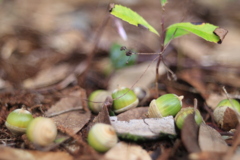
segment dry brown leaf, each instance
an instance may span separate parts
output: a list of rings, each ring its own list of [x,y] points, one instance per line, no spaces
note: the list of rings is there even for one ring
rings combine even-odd
[[[114,74],[109,82],[109,90],[113,90],[119,86],[132,87],[132,85],[136,83],[136,85],[135,86],[144,88],[148,88],[149,85],[154,81],[156,77],[155,72],[156,67],[155,63],[152,63],[150,66],[150,62],[145,62],[147,63],[144,63],[121,69],[119,70]],[[159,70],[159,75],[161,75],[165,73],[165,69],[163,65],[160,65]]]
[[[146,118],[146,114],[148,110],[148,107],[139,107],[132,109],[122,113],[117,116],[119,121],[130,121],[132,119],[142,119]]]
[[[203,123],[200,126],[199,131],[199,135],[198,139],[199,145],[202,151],[217,152],[223,152],[227,151],[228,147],[227,143],[223,140],[221,136],[216,130],[209,126]]]
[[[123,142],[120,142],[107,152],[104,156],[104,158],[111,160],[151,160],[151,158],[147,152],[145,152],[147,151],[141,148],[143,147],[136,145],[130,145]]]
[[[62,160],[73,160],[73,157],[68,154],[69,153],[61,152],[45,152],[37,151],[27,150],[17,149],[6,147],[0,146],[0,159],[3,160],[39,160],[51,160],[49,159],[55,160],[53,159]]]
[[[91,114],[89,110],[86,111],[88,112],[84,112],[79,110],[79,111],[66,112],[66,113],[53,117],[52,118],[57,125],[59,124],[60,125],[66,128],[72,129],[71,130],[75,133],[76,133],[90,120],[90,116]],[[73,109],[77,107],[84,107],[83,101],[80,100],[83,99],[87,99],[85,96],[85,91],[81,89],[77,89],[77,90],[70,92],[69,95],[61,99],[46,112],[46,116],[48,116],[54,113],[55,113],[66,110]]]
[[[23,86],[26,88],[38,88],[51,85],[65,78],[68,74],[73,69],[72,66],[66,64],[62,64],[60,65],[51,67],[40,71],[37,76],[33,78],[27,79],[23,82]]]
[[[197,152],[201,151],[201,150],[198,144],[198,125],[196,123],[194,118],[195,114],[189,114],[185,120],[183,127],[181,131],[181,137],[182,141],[188,152],[192,153],[193,152]]]

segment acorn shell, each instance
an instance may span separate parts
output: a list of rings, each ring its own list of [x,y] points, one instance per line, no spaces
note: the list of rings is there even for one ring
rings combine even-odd
[[[93,147],[96,151],[101,152],[105,152],[117,144],[118,138],[114,128],[110,125],[101,123],[96,123],[90,130],[88,134],[88,141],[89,145]]]
[[[89,97],[89,101],[88,104],[89,108],[92,112],[97,114],[98,113],[101,111],[105,100],[109,95],[110,97],[110,93],[108,91],[104,90],[97,90],[93,92],[92,92]],[[98,103],[101,102],[103,103]]]
[[[136,95],[133,91],[128,88],[124,87],[121,87],[113,91],[112,95],[113,101],[113,109],[115,113],[120,113],[129,110],[129,109],[137,107],[139,101]]]
[[[155,99],[151,101],[148,111],[147,116],[150,118],[160,118],[172,115],[173,116],[175,116],[180,110],[182,106],[182,102],[183,96],[178,96],[174,94],[166,94],[159,97],[159,98],[155,100]]]
[[[232,129],[235,129],[239,123],[238,120],[239,115],[237,111],[231,107],[226,106],[223,106],[215,108],[214,112],[213,113],[214,119],[220,129],[221,128],[223,130],[228,131]]]
[[[239,123],[238,121],[238,117],[240,112],[240,104],[237,100],[233,99],[225,99],[221,101],[220,101],[217,106],[214,110],[213,114],[215,122],[216,122],[220,129],[221,128],[223,130],[228,131],[232,129],[235,129]]]
[[[11,112],[8,116],[5,123],[6,126],[11,132],[12,133],[16,135],[24,134],[25,133],[27,128],[29,124],[33,119],[33,118],[32,114],[28,111],[22,108],[23,109],[17,109]]]
[[[194,112],[194,108],[190,107],[185,107],[187,108],[182,108],[177,114],[175,118],[175,122],[177,127],[180,129],[182,129],[182,127],[186,118],[189,114],[193,114]],[[196,109],[194,118],[196,123],[199,125],[200,124],[203,122],[203,119],[198,109]]]
[[[38,117],[31,121],[31,122],[27,128],[27,131],[26,131],[28,139],[35,144],[41,146],[46,146],[52,143],[55,139],[57,135],[57,128],[55,124],[52,119],[43,117]]]

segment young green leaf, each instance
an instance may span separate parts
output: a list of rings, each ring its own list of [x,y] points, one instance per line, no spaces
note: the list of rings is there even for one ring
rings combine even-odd
[[[110,9],[110,13],[116,17],[122,19],[122,20],[127,22],[131,24],[139,27],[140,26],[141,26],[148,29],[150,31],[158,35],[159,37],[159,34],[145,19],[135,12],[133,11],[129,8],[119,5],[112,5]]]
[[[215,30],[219,27],[208,23],[194,23],[187,22],[183,23],[177,23],[172,25],[167,28],[164,44],[166,45],[168,43],[173,39],[187,34],[192,33],[208,41],[217,43],[221,43],[222,39],[219,35],[215,33]],[[226,32],[227,34],[227,31]]]
[[[166,0],[161,0],[161,4],[163,8],[165,5],[166,5],[168,1]]]

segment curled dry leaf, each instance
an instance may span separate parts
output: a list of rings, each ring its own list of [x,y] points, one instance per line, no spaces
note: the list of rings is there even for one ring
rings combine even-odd
[[[223,152],[227,151],[228,147],[227,143],[223,140],[221,136],[216,130],[209,126],[203,123],[200,126],[199,131],[199,135],[198,139],[199,145],[202,151],[215,152]]]

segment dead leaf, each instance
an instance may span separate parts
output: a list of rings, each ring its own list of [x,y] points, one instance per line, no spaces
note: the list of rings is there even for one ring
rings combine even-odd
[[[112,99],[109,97],[107,97],[104,103],[101,111],[99,112],[98,116],[96,116],[93,122],[98,123],[100,123],[111,124],[109,116],[108,107],[110,107],[112,104]]]
[[[115,74],[114,74],[109,82],[109,90],[114,90],[119,85],[127,87],[132,87],[132,85],[136,83],[136,86],[144,88],[148,88],[148,87],[155,79],[156,78],[155,73],[156,66],[155,63],[154,63],[149,66],[149,62],[145,62],[147,63],[144,63],[121,69],[115,72]],[[163,65],[160,65],[159,70],[159,76],[165,73],[165,69]],[[144,75],[144,76],[141,75],[145,74]]]
[[[151,160],[151,158],[147,152],[145,152],[147,151],[141,148],[143,147],[136,145],[130,145],[123,142],[120,142],[107,152],[104,156],[104,158],[111,160]]]
[[[138,107],[133,109],[132,109],[122,113],[117,116],[119,121],[129,121],[133,119],[142,119],[146,118],[146,114],[148,110],[148,108],[146,107]]]
[[[220,45],[227,34],[229,32],[225,29],[221,28],[217,28],[214,30],[214,34],[215,34],[221,39],[218,41],[218,45],[219,43]]]
[[[176,134],[174,123],[174,119],[171,115],[167,117],[159,118],[158,119],[154,118],[140,119],[133,119],[128,122],[129,121],[119,121],[117,117],[110,117],[112,126],[116,129],[116,131],[121,137],[127,139],[136,140],[143,139],[141,140],[150,139],[154,139],[168,135],[172,135],[175,136]]]
[[[197,152],[201,151],[201,150],[198,144],[198,125],[196,123],[194,118],[195,114],[191,114],[186,117],[183,127],[181,131],[181,137],[182,141],[188,152],[192,153],[193,152]]]
[[[36,77],[28,79],[27,79],[23,82],[23,86],[26,88],[38,88],[51,85],[62,80],[70,73],[73,68],[71,65],[65,64],[61,64],[61,65],[50,67],[52,68],[47,68],[42,70],[38,73]]]
[[[51,159],[64,160],[73,160],[73,157],[68,154],[69,153],[61,152],[45,152],[37,151],[27,150],[17,149],[6,147],[0,146],[0,159],[5,160],[34,160],[47,160]]]
[[[216,130],[209,126],[203,123],[200,126],[199,131],[199,135],[198,139],[199,145],[202,151],[217,152],[223,152],[227,151],[228,147],[227,143],[223,140],[221,136]]]
[[[90,120],[90,116],[91,114],[89,110],[88,111],[83,113],[80,111],[75,111],[69,112],[53,117],[52,118],[57,125],[59,124],[60,125],[66,127],[64,128],[69,128],[75,133],[76,133]],[[82,103],[81,99],[87,99],[87,98],[82,96],[84,91],[85,90],[78,89],[74,91],[73,91],[68,94],[68,96],[62,98],[46,112],[46,116],[50,115],[53,113],[60,112],[58,111],[68,110],[72,108],[83,106],[83,101]]]

